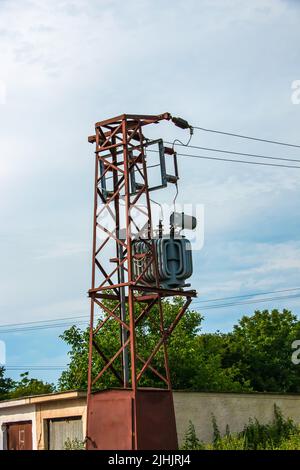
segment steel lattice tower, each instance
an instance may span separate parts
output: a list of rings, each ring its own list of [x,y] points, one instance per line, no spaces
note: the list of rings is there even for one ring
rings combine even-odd
[[[97,401],[93,390],[99,383],[104,373],[111,372],[117,380],[121,389],[130,396],[130,411],[128,411],[128,420],[132,419],[130,445],[124,443],[124,448],[145,448],[151,445],[143,434],[142,415],[141,407],[148,408],[147,399],[140,401],[141,379],[149,370],[161,380],[162,388],[158,389],[169,397],[165,403],[162,416],[167,414],[173,423],[174,416],[167,348],[167,340],[184,314],[196,293],[194,290],[161,289],[158,275],[157,256],[154,241],[147,171],[146,150],[149,141],[143,134],[144,126],[171,119],[171,115],[166,113],[161,115],[121,115],[95,124],[95,135],[89,137],[89,142],[96,144],[95,160],[92,269],[92,284],[89,294],[91,303],[88,378],[88,397],[87,448],[108,448],[110,444],[101,443],[98,433],[109,432],[110,410],[108,404],[103,417],[103,404]],[[142,357],[136,343],[136,329],[144,320],[159,312],[159,338],[148,357]],[[119,347],[110,358],[101,348],[101,334],[110,322],[115,322],[120,328]],[[184,300],[171,324],[165,325],[162,298],[181,296]],[[148,250],[142,254],[136,254],[132,246],[137,237],[144,240]],[[153,361],[159,350],[163,351],[164,362],[163,373],[153,365]],[[146,283],[143,276],[150,267],[156,272],[155,285]],[[139,175],[140,181],[137,192],[132,192],[132,176],[133,172]],[[134,275],[133,262],[143,262],[143,272],[138,276]],[[136,214],[142,214],[144,227],[138,226]],[[111,433],[112,448],[118,448],[114,445],[114,430],[112,424]],[[95,358],[98,358],[99,370],[95,370]],[[122,390],[110,392],[117,394]],[[102,221],[110,221],[108,225]],[[166,414],[166,406],[169,410]]]

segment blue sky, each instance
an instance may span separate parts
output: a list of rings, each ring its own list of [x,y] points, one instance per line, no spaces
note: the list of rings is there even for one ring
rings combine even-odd
[[[122,113],[156,114],[167,111],[186,118],[191,124],[267,138],[299,143],[300,105],[291,104],[291,83],[299,78],[300,6],[298,2],[285,0],[255,0],[248,2],[236,0],[206,1],[94,0],[8,1],[0,0],[0,48],[1,60],[0,81],[6,85],[6,99],[0,106],[0,205],[1,217],[0,324],[42,320],[88,314],[89,306],[86,294],[90,284],[93,148],[86,142],[96,121]],[[300,253],[299,220],[300,172],[295,170],[189,159],[179,164],[181,175],[179,201],[205,204],[205,241],[203,249],[194,253],[195,271],[192,282],[202,300],[299,286]],[[21,333],[0,334],[0,339],[7,341],[7,365],[64,365],[67,361],[67,348],[58,338],[60,329]],[[195,132],[192,144],[299,159],[299,150],[202,133]],[[254,308],[288,307],[299,313],[299,299],[205,311],[204,331],[228,331],[242,314],[250,314]],[[149,132],[167,139],[187,137],[183,132],[166,123]],[[55,380],[59,372],[34,371],[34,376]],[[172,196],[166,191],[166,200]]]

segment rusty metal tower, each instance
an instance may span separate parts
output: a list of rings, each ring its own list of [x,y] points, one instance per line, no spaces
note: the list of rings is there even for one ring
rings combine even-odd
[[[161,145],[161,141],[151,141],[144,136],[144,127],[165,120],[172,120],[182,128],[182,120],[176,123],[169,113],[158,115],[122,115],[95,123],[95,135],[89,137],[89,142],[96,144],[95,157],[93,236],[92,263],[92,284],[89,294],[91,302],[88,379],[87,449],[169,449],[178,447],[167,350],[167,340],[184,314],[196,293],[194,290],[188,290],[162,287],[159,279],[158,262],[151,211],[150,189],[148,179],[148,169],[147,148],[154,142]],[[136,328],[152,315],[158,316],[160,335],[148,357],[142,357],[136,343]],[[101,334],[109,322],[115,322],[120,329],[119,346],[109,358],[101,348]],[[162,298],[181,296],[184,300],[171,324],[165,325]],[[103,375],[110,372],[117,379],[120,388],[100,391],[94,391]],[[160,380],[162,387],[153,389],[141,387],[141,380],[149,370]],[[155,357],[159,350],[163,351],[164,362],[163,373],[154,366]],[[137,240],[142,240],[146,249],[140,254],[133,247]],[[176,183],[178,174],[173,176],[167,175],[161,186],[165,186],[167,182]],[[147,282],[145,274],[150,270],[154,275],[155,282]],[[165,155],[172,159],[173,149],[164,147]],[[95,370],[94,358],[98,358],[99,370]],[[133,268],[137,262],[141,268],[138,272]],[[139,219],[143,219],[142,226],[137,225]]]

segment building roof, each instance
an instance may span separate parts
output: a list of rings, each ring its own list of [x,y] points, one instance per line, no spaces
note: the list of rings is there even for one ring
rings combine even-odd
[[[57,392],[49,394],[46,394],[31,396],[16,398],[0,401],[0,409],[4,408],[19,406],[42,403],[53,401],[65,400],[82,398],[86,398],[86,392],[74,390],[73,391]]]

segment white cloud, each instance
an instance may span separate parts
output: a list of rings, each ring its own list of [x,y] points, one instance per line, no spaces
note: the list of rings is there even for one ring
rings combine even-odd
[[[246,275],[261,274],[265,275],[279,272],[280,275],[286,276],[288,270],[300,270],[300,242],[293,242],[262,244],[258,244],[254,246],[254,252],[251,256],[247,255],[250,261],[257,266],[241,272],[242,275]]]
[[[202,262],[205,273],[198,276],[196,275],[196,282],[200,297],[209,299],[222,295],[227,296],[276,290],[299,287],[300,251],[300,242],[292,242],[279,243],[223,242],[219,248],[212,253],[206,253],[207,261]],[[197,265],[201,265],[201,254]],[[218,267],[223,265],[223,268],[218,271]]]
[[[91,267],[82,265],[81,257],[90,241],[89,227],[78,236],[82,223],[82,213],[91,215],[92,195],[93,148],[85,142],[96,120],[122,112],[160,112],[168,110],[184,117],[194,124],[298,142],[299,107],[290,103],[290,82],[298,77],[296,45],[299,41],[299,18],[292,3],[276,0],[180,1],[160,2],[159,8],[150,1],[78,0],[18,1],[1,2],[0,36],[1,78],[7,85],[7,103],[0,110],[0,203],[2,226],[2,278],[1,315],[4,322],[9,311],[10,320],[57,316],[80,311],[90,278],[84,274],[74,283],[74,276]],[[202,255],[208,254],[205,269],[198,263],[193,283],[201,276],[199,290],[212,296],[216,292],[233,293],[247,289],[265,288],[294,282],[300,254],[296,245],[275,244],[271,233],[269,242],[261,246],[256,243],[258,217],[263,230],[270,222],[262,220],[264,213],[278,211],[278,217],[290,217],[285,224],[292,224],[294,217],[290,209],[292,202],[300,199],[299,177],[296,170],[276,170],[200,161],[190,159],[180,163],[179,199],[205,204],[207,238]],[[195,132],[193,144],[281,156],[295,156],[290,152],[241,144]],[[167,140],[184,133],[166,124],[148,132],[157,136],[161,131]],[[70,241],[56,242],[58,235],[65,238],[71,214],[78,225]],[[64,280],[78,292],[71,302],[67,293],[57,293]],[[234,233],[246,226],[248,236],[244,244],[238,245]],[[210,238],[219,234],[217,242],[226,253],[222,255],[216,246],[210,249]],[[225,233],[233,236],[235,249],[229,250]],[[33,232],[23,242],[24,230],[29,227]],[[172,201],[174,194],[173,189],[163,194]],[[17,284],[20,299],[14,299]],[[52,268],[57,261],[57,273]]]
[[[285,172],[269,169],[263,173],[258,173],[254,170],[252,175],[247,172],[228,175],[227,174],[203,178],[199,177],[200,164],[194,166],[194,170],[189,179],[184,181],[184,187],[179,189],[183,200],[190,201],[189,195],[193,193],[193,204],[204,204],[205,210],[205,236],[206,242],[213,235],[230,231],[239,230],[246,225],[253,233],[257,228],[256,221],[264,216],[277,217],[283,212],[288,215],[291,205],[291,201],[295,201],[299,197],[300,189],[300,180],[297,172],[286,168]]]

